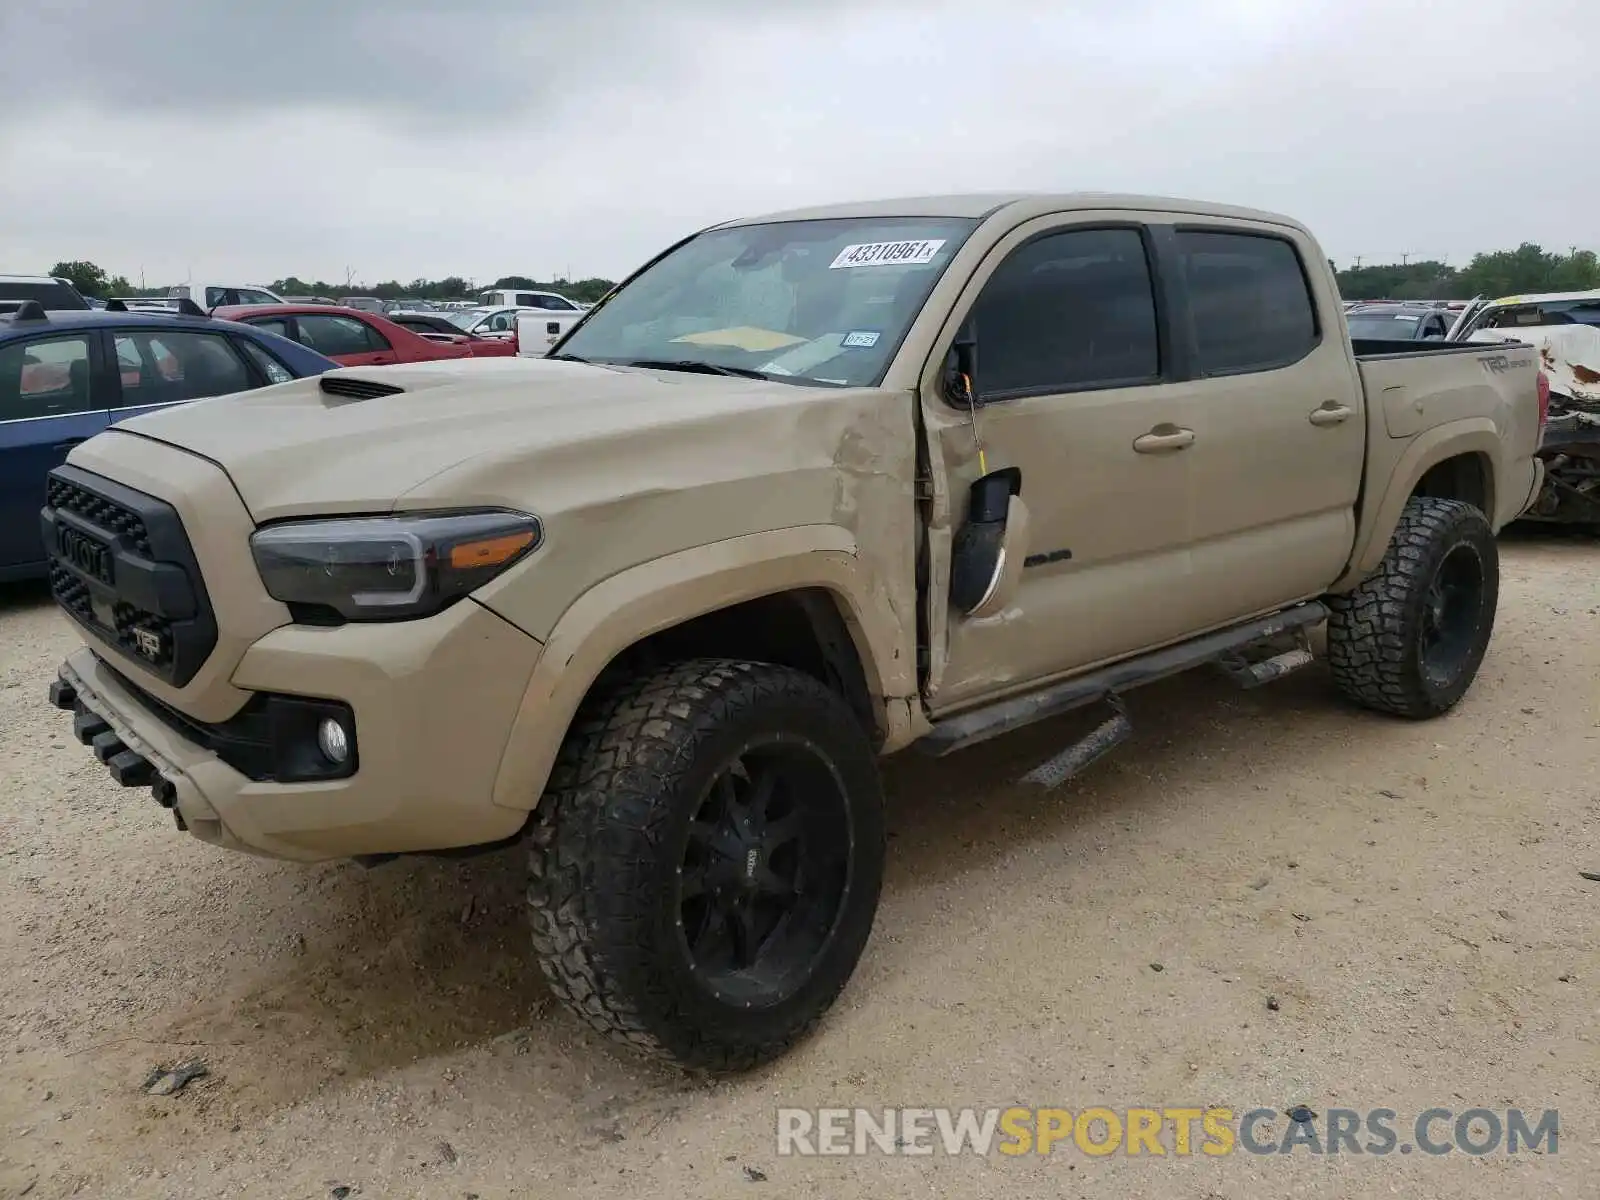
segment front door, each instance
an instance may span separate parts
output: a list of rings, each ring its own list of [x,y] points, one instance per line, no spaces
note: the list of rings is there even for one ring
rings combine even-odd
[[[1075,213],[1070,220],[1047,217],[1022,226],[997,245],[959,300],[921,393],[933,470],[948,495],[950,519],[930,530],[929,708],[940,714],[1026,687],[1040,680],[1155,645],[1184,633],[1182,588],[1188,561],[1190,468],[1185,439],[1190,427],[1192,399],[1185,385],[1166,382],[1172,371],[1165,306],[1157,302],[1150,235],[1136,215]],[[974,619],[955,611],[939,584],[948,577],[949,544],[965,513],[968,487],[984,470],[988,471],[1017,466],[1029,519],[1025,566],[1012,603],[992,616]],[[937,363],[969,316],[976,335],[975,414],[952,404],[935,381],[942,375]]]
[[[104,373],[95,368],[101,357],[99,335],[88,331],[53,334],[42,328],[37,336],[13,340],[0,347],[0,579],[25,576],[41,569],[46,555],[40,540],[40,511],[45,505],[46,474],[64,461],[72,447],[106,428],[108,420]]]
[[[395,363],[396,355],[392,346],[374,327],[354,317],[341,314],[313,314],[301,313],[295,315],[295,339],[345,366],[368,366]]]

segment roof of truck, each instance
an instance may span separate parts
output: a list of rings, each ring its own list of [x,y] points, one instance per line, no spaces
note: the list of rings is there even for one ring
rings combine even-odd
[[[945,217],[982,219],[1004,208],[1017,207],[1040,213],[1096,209],[1172,212],[1264,222],[1301,228],[1300,223],[1289,217],[1266,211],[1194,200],[1132,194],[1088,192],[1055,193],[995,192],[911,197],[841,203],[775,212],[726,222],[728,226],[764,223],[781,220],[889,217]]]
[[[1496,298],[1488,302],[1491,307],[1537,304],[1566,301],[1600,300],[1600,289],[1544,293],[1518,294]]]

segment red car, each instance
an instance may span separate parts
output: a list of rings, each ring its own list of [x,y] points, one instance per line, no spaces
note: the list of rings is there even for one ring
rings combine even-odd
[[[363,366],[463,358],[516,355],[516,342],[463,336],[458,339],[436,340],[425,337],[379,315],[347,307],[320,305],[255,305],[216,308],[212,316],[260,327],[303,344],[345,366]]]

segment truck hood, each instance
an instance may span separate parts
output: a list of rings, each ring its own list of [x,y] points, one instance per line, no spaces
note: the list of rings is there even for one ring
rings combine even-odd
[[[523,358],[444,360],[401,367],[343,369],[257,391],[208,399],[130,419],[113,428],[190,451],[219,465],[229,475],[256,522],[299,515],[391,511],[406,493],[445,473],[460,479],[480,457],[498,463],[548,459],[563,450],[623,443],[637,451],[641,439],[671,428],[704,425],[714,440],[783,438],[803,410],[835,401],[841,391],[756,380]],[[324,381],[355,380],[399,388],[397,393],[356,400],[324,391]],[[618,469],[615,457],[602,453],[608,470]]]

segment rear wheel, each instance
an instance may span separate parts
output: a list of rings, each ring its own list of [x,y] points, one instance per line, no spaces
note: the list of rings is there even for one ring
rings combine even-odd
[[[588,1024],[615,1039],[691,1067],[725,1070],[749,1067],[780,1055],[819,1021],[850,977],[871,931],[881,884],[885,837],[875,754],[861,726],[841,697],[810,677],[788,668],[752,662],[696,660],[600,689],[578,716],[535,818],[531,839],[529,900],[536,954],[553,992]]]
[[[1380,568],[1351,593],[1329,598],[1328,660],[1335,683],[1347,696],[1366,707],[1412,718],[1434,717],[1455,706],[1471,684],[1484,657],[1492,631],[1498,596],[1498,547],[1492,530],[1480,509],[1462,501],[1414,496],[1407,503]]]

